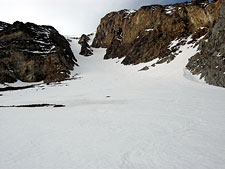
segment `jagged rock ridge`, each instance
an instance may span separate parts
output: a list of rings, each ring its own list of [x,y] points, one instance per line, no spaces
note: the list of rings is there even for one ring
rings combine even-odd
[[[5,23],[0,21],[0,31],[1,31],[11,25],[7,23]]]
[[[213,27],[206,36],[201,42],[199,48],[199,53],[198,53],[190,59],[188,65],[187,63],[187,68],[195,75],[200,75],[207,83],[218,86],[225,87],[225,2],[223,2],[221,6],[220,14]]]
[[[213,24],[218,15],[220,7],[220,1],[210,3],[206,1],[205,3],[183,3],[163,6],[159,5],[145,6],[136,11],[134,10],[122,10],[118,12],[113,12],[106,15],[101,21],[100,25],[98,26],[96,35],[92,45],[94,47],[100,47],[107,48],[107,52],[104,59],[115,58],[120,58],[124,57],[123,64],[136,64],[150,61],[156,58],[159,58],[166,61],[166,57],[171,60],[170,53],[175,52],[167,48],[173,40],[188,36],[195,33],[195,37],[197,38],[205,34]]]
[[[1,26],[2,30],[0,33],[0,83],[10,82],[14,82],[20,80],[26,82],[33,82],[42,81],[48,82],[64,80],[64,79],[69,77],[70,73],[76,63],[76,59],[75,58],[68,42],[63,36],[59,34],[57,30],[50,26],[39,26],[35,24],[29,23],[16,22],[12,25],[0,23],[7,26]]]

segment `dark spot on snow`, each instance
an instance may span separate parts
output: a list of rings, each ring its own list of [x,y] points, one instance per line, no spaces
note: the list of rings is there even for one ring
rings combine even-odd
[[[11,107],[20,108],[27,108],[25,107],[29,108],[42,107],[56,107],[54,108],[59,107],[65,107],[65,105],[50,104],[31,104],[27,105],[18,105],[4,106],[0,106],[2,108],[7,108]]]
[[[106,96],[106,98],[110,98],[112,96]]]
[[[20,90],[25,89],[32,88],[35,86],[33,85],[28,85],[30,86],[16,87],[10,87],[0,88],[1,93],[2,92],[7,91]]]
[[[65,107],[65,105],[55,105],[52,107]]]
[[[148,68],[150,67],[146,66],[141,69],[138,71],[145,71],[150,69]]]

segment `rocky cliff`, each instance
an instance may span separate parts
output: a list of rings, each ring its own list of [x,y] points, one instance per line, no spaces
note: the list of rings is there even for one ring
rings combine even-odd
[[[172,52],[168,47],[171,41],[194,34],[195,39],[207,33],[208,29],[211,28],[219,12],[221,1],[208,3],[210,2],[206,1],[203,3],[183,3],[163,6],[159,5],[145,6],[136,11],[134,10],[122,10],[118,12],[111,12],[101,19],[101,22],[97,29],[96,36],[92,45],[94,47],[100,47],[107,48],[107,52],[104,59],[113,58],[120,58],[124,57],[123,64],[137,64],[143,62],[147,62],[157,58],[167,61],[165,58],[172,59],[169,57]]]
[[[50,26],[39,26],[35,24],[29,23],[16,22],[11,25],[1,22],[0,23],[0,83],[10,82],[14,82],[18,80],[26,82],[33,82],[42,81],[48,82],[64,80],[64,79],[69,77],[70,73],[76,63],[76,60],[72,52],[69,44],[65,38],[59,34],[57,30]]]
[[[0,31],[1,31],[11,25],[7,23],[5,23],[0,21]]]
[[[192,73],[196,75],[200,75],[207,83],[218,86],[225,87],[225,2],[223,2],[221,6],[221,8],[220,13],[218,18],[215,22],[213,28],[211,28],[209,32],[201,42],[199,48],[199,53],[198,53],[190,59],[188,64],[187,67]]]

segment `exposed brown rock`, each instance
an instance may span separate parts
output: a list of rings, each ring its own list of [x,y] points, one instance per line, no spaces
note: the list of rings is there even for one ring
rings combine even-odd
[[[91,39],[86,35],[84,33],[80,38],[78,42],[80,44],[84,43],[82,42],[87,42]]]
[[[79,53],[80,55],[89,56],[93,55],[93,51],[91,47],[89,46],[88,42],[90,39],[87,35],[83,34],[80,38],[78,42],[81,46],[81,52]]]
[[[209,32],[206,36],[200,43],[199,49],[199,53],[198,53],[190,59],[188,65],[187,63],[187,68],[195,75],[200,75],[207,83],[218,86],[225,87],[225,2],[223,2],[221,7],[220,14],[218,18],[214,24],[213,28],[211,28]]]
[[[70,73],[76,63],[76,60],[70,48],[70,46],[66,39],[61,35],[53,27],[49,26],[40,26],[30,23],[15,22],[15,23],[3,29],[0,33],[0,83],[10,82],[14,82],[20,80],[26,82],[33,82],[42,81],[48,82],[64,80],[64,79],[69,77]]]
[[[123,64],[137,64],[143,62],[147,62],[157,58],[161,59],[167,57],[171,52],[168,47],[172,40],[178,39],[182,37],[186,37],[194,33],[203,27],[210,28],[218,15],[220,7],[220,1],[208,3],[207,1],[203,4],[185,3],[163,6],[159,5],[147,6],[142,7],[137,11],[122,10],[118,12],[113,12],[106,15],[101,21],[100,25],[98,26],[96,35],[92,45],[94,47],[99,47],[108,48],[104,59],[113,58],[120,58],[124,57]]]

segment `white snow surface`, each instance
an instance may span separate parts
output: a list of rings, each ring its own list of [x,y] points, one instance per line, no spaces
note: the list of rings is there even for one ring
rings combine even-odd
[[[0,105],[13,105],[46,103],[53,104],[65,104],[67,107],[59,108],[46,107],[42,108],[0,108],[0,169],[225,169],[225,88],[210,86],[200,81],[186,70],[185,66],[189,58],[197,52],[197,47],[192,49],[191,44],[181,47],[182,52],[171,63],[158,65],[154,67],[150,66],[153,62],[131,66],[120,65],[121,59],[102,60],[106,49],[94,49],[94,55],[89,57],[79,56],[80,48],[76,40],[72,39],[71,45],[80,66],[75,68],[74,73],[78,73],[79,79],[63,82],[57,85],[51,84],[24,90],[16,91],[0,92]],[[148,71],[137,71],[145,66],[151,67]],[[14,86],[26,84],[19,82],[14,84]]]

